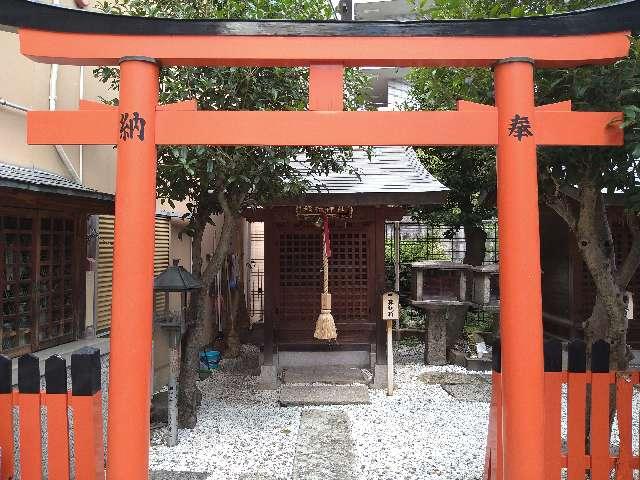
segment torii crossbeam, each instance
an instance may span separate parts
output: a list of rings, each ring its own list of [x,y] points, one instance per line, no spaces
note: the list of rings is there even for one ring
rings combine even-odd
[[[497,108],[460,101],[458,111],[398,112],[290,111],[286,112],[212,111],[196,111],[196,105],[180,105],[175,108],[157,107],[155,114],[155,140],[157,145],[248,145],[337,146],[370,145],[494,146],[498,144],[498,113]],[[79,111],[36,111],[28,113],[28,144],[117,144],[121,132],[120,114],[117,108],[83,102]],[[622,118],[619,112],[571,112],[569,103],[539,106],[530,120],[537,125],[537,145],[544,146],[590,145],[594,146],[617,145],[622,143],[622,130],[618,128],[606,128]]]
[[[610,63],[629,54],[629,33],[640,24],[640,2],[636,0],[572,14],[533,18],[452,22],[297,22],[187,21],[126,17],[79,12],[21,0],[4,0],[0,23],[19,31],[22,53],[38,62],[80,65],[121,65],[119,107],[109,107],[84,101],[77,112],[30,112],[28,116],[28,142],[32,144],[116,144],[118,150],[107,476],[109,480],[140,479],[148,477],[149,399],[155,195],[156,147],[163,144],[252,145],[497,145],[503,399],[504,413],[504,478],[510,480],[541,480],[544,475],[544,404],[540,254],[536,146],[609,146],[623,144],[620,112],[572,112],[570,102],[534,107],[534,66],[548,68]],[[159,67],[185,65],[236,66],[311,66],[309,110],[296,112],[202,112],[191,102],[158,106]],[[496,106],[460,102],[453,112],[343,112],[343,70],[345,66],[461,66],[494,67]]]

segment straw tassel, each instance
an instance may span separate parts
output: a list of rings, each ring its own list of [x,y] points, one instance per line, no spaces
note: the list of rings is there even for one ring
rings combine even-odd
[[[324,225],[323,232],[323,292],[321,296],[321,312],[317,320],[314,337],[320,340],[335,340],[337,337],[337,333],[334,319],[331,313],[331,295],[329,292],[329,282],[328,275],[329,271],[328,264],[328,259],[331,254],[330,250],[328,218],[325,213],[323,220]]]

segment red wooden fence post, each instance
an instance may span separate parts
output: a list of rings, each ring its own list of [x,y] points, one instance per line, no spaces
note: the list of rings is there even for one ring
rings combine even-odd
[[[561,404],[563,379],[562,366],[562,345],[560,341],[556,340],[551,340],[544,343],[545,385],[545,480],[559,480],[561,476]]]
[[[76,474],[76,478],[84,480],[104,480],[103,416],[102,411],[100,351],[94,348],[84,348],[72,354],[71,364],[72,386],[72,399],[74,435],[74,443]]]
[[[563,468],[567,468],[567,480],[584,480],[589,470],[589,478],[596,480],[608,479],[614,466],[617,480],[632,480],[634,470],[639,470],[640,457],[632,455],[632,411],[633,385],[639,383],[639,372],[609,372],[610,345],[602,339],[592,345],[591,372],[587,371],[586,344],[582,339],[576,339],[569,343],[568,373],[562,372],[562,344],[555,340],[544,342],[545,420],[544,445],[544,480],[560,480]],[[493,386],[485,461],[484,480],[502,480],[502,466],[500,462],[502,449],[501,412],[500,398],[504,378],[499,374],[501,353],[499,344],[494,347],[494,359]],[[619,456],[612,456],[610,451],[611,446],[609,416],[610,388],[613,383],[616,388],[616,408],[619,432]],[[561,449],[561,415],[562,385],[567,382],[567,450],[563,457]],[[587,407],[590,407],[590,428],[586,430]],[[591,385],[590,405],[587,404],[587,386]]]
[[[484,480],[503,480],[502,419],[502,393],[501,370],[501,357],[500,342],[498,339],[493,346],[492,359],[492,394],[490,408],[484,474]]]
[[[13,477],[14,473],[14,455],[13,451],[14,447],[13,417],[12,384],[12,360],[4,356],[0,356],[0,451],[1,455],[0,470],[0,480],[7,480]]]
[[[25,480],[42,480],[41,427],[40,378],[39,359],[30,354],[21,356],[18,360],[18,385],[19,397],[18,401],[19,413],[20,470],[20,479]]]
[[[591,412],[590,435],[591,475],[593,479],[603,478],[608,480],[610,473],[610,443],[609,408],[611,377],[609,373],[609,355],[610,347],[607,342],[601,340],[593,344],[592,349],[591,369],[592,373],[591,390]]]
[[[70,475],[69,436],[68,405],[67,380],[67,365],[65,360],[58,356],[51,356],[45,362],[46,398],[47,422],[47,446],[48,476],[49,480],[68,480]]]
[[[616,393],[616,406],[619,434],[619,455],[618,462],[616,466],[616,480],[632,480],[632,435],[631,431],[632,425],[632,398],[633,386],[630,372],[617,372]]]
[[[568,480],[584,480],[586,465],[585,461],[586,403],[586,343],[581,340],[573,340],[569,345],[569,354],[567,394],[567,433],[568,455]]]

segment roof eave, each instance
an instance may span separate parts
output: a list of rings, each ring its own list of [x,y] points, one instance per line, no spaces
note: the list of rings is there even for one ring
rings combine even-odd
[[[16,181],[8,179],[0,178],[0,187],[10,188],[29,191],[69,196],[113,203],[115,199],[114,195],[96,191],[77,190],[69,188],[35,184],[24,182]]]
[[[358,206],[398,205],[417,206],[440,204],[445,202],[448,194],[448,190],[443,190],[439,191],[419,192],[374,192],[352,193],[311,193],[295,198],[284,198],[272,201],[269,206],[295,206],[300,205],[333,206],[341,205]]]

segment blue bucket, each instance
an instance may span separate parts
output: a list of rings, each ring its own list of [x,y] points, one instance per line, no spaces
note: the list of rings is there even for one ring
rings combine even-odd
[[[221,356],[220,352],[215,350],[206,350],[200,353],[200,360],[201,368],[210,370],[218,368],[219,363]]]

